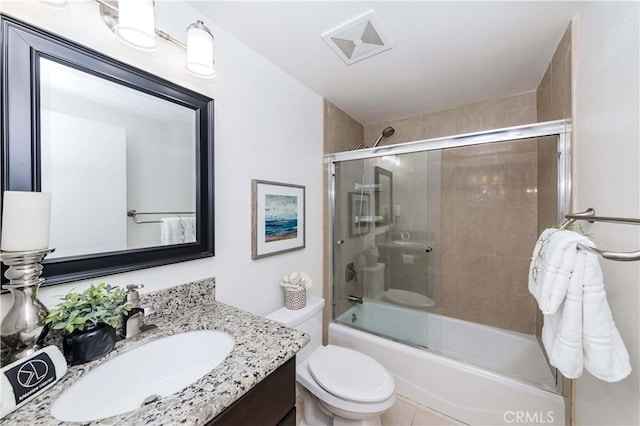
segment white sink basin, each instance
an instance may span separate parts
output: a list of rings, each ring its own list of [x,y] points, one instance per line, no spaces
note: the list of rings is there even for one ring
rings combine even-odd
[[[198,330],[165,337],[143,345],[109,360],[90,371],[62,393],[51,406],[51,414],[61,421],[80,422],[97,420],[134,410],[155,397],[161,398],[181,390],[204,376],[224,360],[231,351],[235,343],[233,337],[224,332],[212,330]]]

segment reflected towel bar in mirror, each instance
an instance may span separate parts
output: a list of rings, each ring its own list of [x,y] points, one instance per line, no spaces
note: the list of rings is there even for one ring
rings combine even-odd
[[[137,215],[192,215],[196,212],[139,212],[135,210],[127,210],[127,216],[133,219],[135,223],[140,224],[161,223],[161,220],[154,220],[144,221],[139,219]]]

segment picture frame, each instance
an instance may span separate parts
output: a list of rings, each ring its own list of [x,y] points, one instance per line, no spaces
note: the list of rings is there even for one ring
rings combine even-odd
[[[358,192],[349,192],[349,222],[350,236],[354,237],[367,234],[370,232],[371,222],[358,220],[359,216],[370,216],[370,194]]]
[[[306,240],[306,213],[305,186],[285,183],[253,179],[252,184],[252,259],[258,259],[305,248]]]

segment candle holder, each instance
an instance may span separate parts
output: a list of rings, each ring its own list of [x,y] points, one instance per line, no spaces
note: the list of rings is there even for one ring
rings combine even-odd
[[[37,298],[38,289],[45,279],[40,277],[43,267],[40,263],[44,257],[56,249],[45,249],[30,251],[0,251],[0,259],[8,268],[4,275],[10,282],[2,286],[13,294],[13,303],[7,314],[0,324],[0,335],[4,346],[9,349],[10,353],[2,362],[6,364],[29,355],[37,350],[37,342],[43,331],[45,318],[48,314],[48,310]]]

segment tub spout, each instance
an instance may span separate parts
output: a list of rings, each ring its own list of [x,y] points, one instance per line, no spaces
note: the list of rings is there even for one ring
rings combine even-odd
[[[363,298],[361,297],[356,296],[352,295],[349,295],[348,298],[349,301],[358,303],[359,304],[363,304]]]

